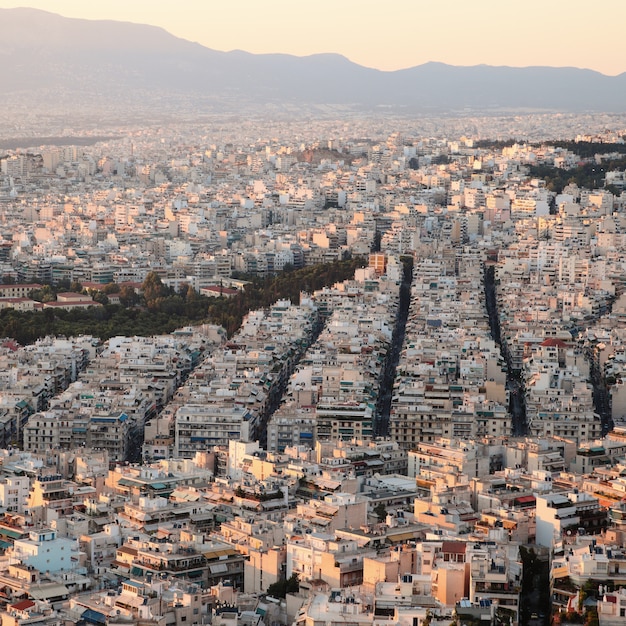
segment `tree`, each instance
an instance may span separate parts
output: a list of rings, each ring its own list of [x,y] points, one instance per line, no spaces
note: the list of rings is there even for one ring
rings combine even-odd
[[[155,302],[158,298],[166,296],[168,291],[167,287],[163,284],[159,275],[155,272],[149,272],[142,285],[143,296],[148,306]]]
[[[121,304],[126,307],[131,307],[138,303],[139,297],[132,286],[128,285],[123,285],[120,290],[119,295]]]
[[[40,288],[42,289],[34,290],[31,294],[31,298],[38,301],[43,302],[51,302],[56,300],[56,293],[52,287],[48,285],[45,285]]]
[[[374,509],[373,512],[377,515],[379,522],[381,522],[385,521],[387,514],[386,508],[384,504],[385,503],[380,502]]]
[[[299,577],[297,573],[293,573],[287,581],[287,590],[286,588],[287,593],[297,593],[299,590]]]
[[[105,305],[109,304],[109,300],[107,295],[104,292],[100,291],[96,291],[93,295],[93,301]]]
[[[191,284],[185,282],[180,285],[178,293],[183,299],[186,302],[192,302],[197,300],[198,294]]]
[[[103,286],[102,291],[107,295],[120,293],[121,289],[120,285],[116,283],[112,282],[107,284]]]
[[[267,590],[268,595],[277,598],[285,598],[288,593],[297,593],[299,589],[299,578],[297,573],[293,573],[288,580],[280,580],[270,585]]]

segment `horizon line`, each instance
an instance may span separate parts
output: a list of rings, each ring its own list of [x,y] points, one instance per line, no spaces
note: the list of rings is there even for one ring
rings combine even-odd
[[[391,69],[364,64],[354,60],[344,53],[333,51],[322,51],[304,54],[280,51],[264,52],[256,52],[239,48],[223,49],[211,47],[211,46],[175,33],[160,25],[123,19],[78,17],[70,16],[50,10],[29,6],[20,6],[18,7],[0,7],[0,11],[29,11],[56,16],[68,20],[94,22],[109,22],[121,24],[129,24],[158,29],[177,39],[198,45],[208,50],[227,54],[234,53],[242,53],[257,56],[286,56],[303,59],[318,56],[336,56],[360,67],[384,73],[392,73],[405,71],[429,65],[438,65],[466,69],[482,67],[505,69],[544,69],[565,70],[569,69],[592,72],[608,78],[615,78],[626,74],[626,68],[616,73],[609,73],[589,67],[582,67],[574,65],[541,65],[497,64],[484,61],[467,65],[435,60],[430,60],[410,65],[396,67]]]

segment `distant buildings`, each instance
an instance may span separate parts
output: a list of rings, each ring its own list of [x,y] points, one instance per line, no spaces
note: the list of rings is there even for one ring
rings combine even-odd
[[[91,146],[12,151],[0,159],[0,263],[2,316],[47,307],[46,315],[93,306],[112,281],[131,294],[151,271],[176,290],[186,286],[219,299],[234,296],[251,278],[357,254],[367,260],[351,279],[316,290],[302,283],[300,302],[281,301],[250,313],[233,337],[207,324],[156,337],[48,338],[23,348],[7,337],[0,342],[0,610],[7,624],[201,624],[263,626],[279,623],[424,626],[524,624],[547,609],[527,595],[529,548],[551,571],[541,579],[541,597],[570,612],[595,604],[601,625],[623,620],[621,585],[626,527],[624,347],[626,222],[620,172],[607,172],[608,190],[568,185],[558,193],[528,172],[536,163],[566,171],[583,158],[572,149],[521,141],[502,147],[459,136],[469,121],[421,119],[419,137],[385,119],[374,122],[328,120],[309,126],[245,120],[192,132],[185,126],[133,131],[132,142],[114,139]],[[53,304],[29,299],[45,283],[80,282],[87,292],[62,292]],[[514,121],[529,136],[552,120],[555,136],[569,130],[571,121],[538,115]],[[471,122],[491,137],[512,122],[492,117]],[[265,594],[279,592],[290,579],[297,592],[275,601]],[[389,357],[400,353],[392,386]],[[386,401],[392,402],[388,425],[380,419]],[[602,134],[602,147],[625,133]],[[405,266],[413,262],[412,281],[403,283]]]

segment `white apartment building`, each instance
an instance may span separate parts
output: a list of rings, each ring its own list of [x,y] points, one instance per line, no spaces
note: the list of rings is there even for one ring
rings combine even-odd
[[[249,441],[251,434],[254,430],[254,417],[245,407],[196,404],[185,404],[178,409],[175,418],[175,442],[174,446],[175,456],[181,458],[193,458],[198,451],[206,451],[217,445],[228,446],[231,440]]]

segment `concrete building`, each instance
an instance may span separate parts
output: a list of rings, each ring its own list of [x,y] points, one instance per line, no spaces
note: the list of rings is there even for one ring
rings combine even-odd
[[[39,529],[30,531],[28,538],[16,540],[13,545],[13,554],[22,564],[33,567],[40,571],[56,572],[70,570],[75,566],[78,556],[78,546],[75,540],[58,537],[56,531],[49,529]]]

